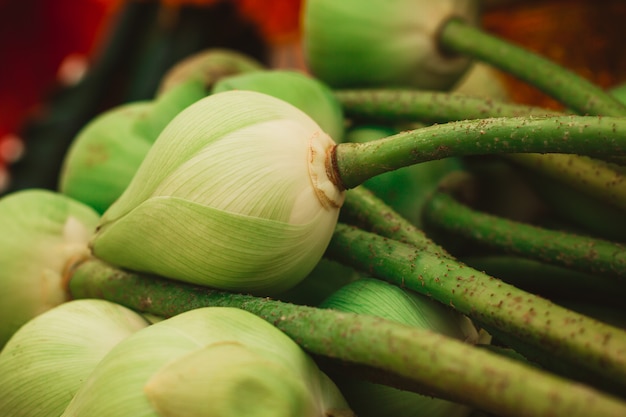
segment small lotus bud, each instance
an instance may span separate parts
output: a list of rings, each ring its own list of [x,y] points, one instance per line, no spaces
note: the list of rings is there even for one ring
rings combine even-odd
[[[425,89],[450,89],[471,64],[468,58],[444,54],[438,44],[438,34],[444,24],[451,18],[459,18],[474,24],[478,17],[479,2],[475,0],[398,0],[394,1],[374,0],[364,2],[356,0],[307,0],[303,16],[304,46],[307,62],[313,74],[333,87],[386,86],[410,86]]]
[[[342,140],[344,132],[344,118],[341,106],[329,87],[320,81],[316,79],[299,72],[287,70],[268,70],[251,72],[222,78],[213,86],[213,93],[234,90],[249,90],[267,94],[288,102],[306,113],[319,124],[321,128],[337,142]]]

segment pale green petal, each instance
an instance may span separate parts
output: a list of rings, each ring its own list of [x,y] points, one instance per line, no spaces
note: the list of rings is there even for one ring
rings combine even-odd
[[[309,190],[311,196],[308,215],[304,218],[309,219],[323,208],[311,188],[307,161],[309,144],[307,140],[311,132],[307,131],[298,123],[288,120],[271,120],[237,130],[210,144],[180,166],[169,176],[163,179],[155,191],[154,196],[172,196],[233,213],[281,221],[289,222],[296,198],[302,190]],[[276,172],[290,174],[276,176]]]
[[[9,194],[0,199],[0,264],[0,293],[4,297],[0,303],[0,316],[2,320],[0,328],[0,348],[23,323],[39,314],[67,300],[68,296],[64,287],[63,274],[72,261],[89,254],[87,245],[99,219],[98,214],[91,208],[64,195],[45,190],[30,189]]]
[[[299,225],[246,216],[225,212],[174,197],[158,197],[150,199],[116,222],[103,226],[92,240],[92,247],[95,255],[104,259],[114,259],[117,265],[139,271],[149,272],[183,281],[217,288],[267,294],[281,291],[294,285],[307,275],[322,256],[331,237],[339,211],[322,210],[308,223]]]
[[[316,417],[316,405],[307,390],[305,380],[296,378],[288,368],[259,354],[255,349],[237,342],[229,341],[215,343],[199,349],[167,364],[151,377],[144,387],[144,392],[153,406],[161,417],[307,417]]]
[[[171,121],[155,142],[124,194],[111,206],[103,216],[103,223],[113,221],[122,216],[143,201],[151,197],[163,179],[168,177],[182,164],[191,159],[206,146],[237,130],[259,123],[284,119],[298,122],[312,132],[318,131],[319,128],[312,119],[300,110],[283,101],[264,94],[246,91],[232,91],[212,95],[201,100],[188,107]],[[302,141],[308,138],[295,138]]]
[[[420,294],[414,293],[383,281],[370,278],[362,278],[346,285],[338,290],[321,303],[320,307],[359,314],[373,315],[414,327],[425,329],[454,338],[462,340],[479,337],[476,330],[466,317],[434,300]],[[414,393],[350,377],[342,377],[335,380],[359,417],[376,417],[380,415],[392,415],[398,417],[429,417],[433,416],[458,417],[468,416],[470,408],[459,404]]]
[[[205,347],[219,343],[237,343],[253,350],[254,354],[288,371],[287,380],[297,379],[307,386],[306,392],[314,398],[314,403],[318,408],[315,417],[324,416],[323,411],[329,408],[347,408],[345,401],[334,385],[327,386],[324,377],[315,364],[293,340],[264,320],[241,309],[214,307],[192,310],[152,325],[136,333],[119,344],[103,359],[71,402],[62,417],[80,417],[84,416],[113,417],[125,416],[142,417],[160,417],[145,392],[155,388],[147,385],[152,378],[160,378],[167,374],[176,376],[175,368],[168,368],[177,362],[186,363]],[[316,398],[316,393],[325,393],[328,397]]]
[[[333,87],[360,86],[379,86],[406,85],[428,89],[448,89],[463,73],[471,62],[466,58],[445,56],[438,50],[436,38],[441,24],[451,17],[459,16],[471,22],[476,22],[479,2],[475,0],[394,0],[373,0],[365,2],[354,0],[310,0],[306,2],[303,21],[305,54],[313,74]]]
[[[102,300],[75,300],[60,305],[32,319],[19,329],[6,345],[0,354],[0,391],[4,400],[0,402],[0,416],[39,417],[59,416],[67,406],[76,392],[102,358],[119,342],[149,324],[140,315],[122,306]]]

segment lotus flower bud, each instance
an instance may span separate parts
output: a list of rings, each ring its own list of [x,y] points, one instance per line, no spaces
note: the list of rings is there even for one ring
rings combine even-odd
[[[72,143],[65,157],[60,176],[59,189],[63,194],[91,206],[101,214],[118,198],[130,181],[152,144],[138,128],[137,120],[148,117],[152,104],[146,102],[138,102],[120,106],[101,114],[87,124],[79,133]]]
[[[196,81],[201,83],[204,87],[209,92],[214,83],[223,77],[231,75],[256,71],[260,70],[264,70],[264,65],[249,56],[233,50],[217,48],[210,48],[191,55],[180,61],[170,69],[166,73],[160,83],[157,95],[158,97],[179,85],[191,81]]]
[[[0,264],[0,292],[3,296],[0,306],[0,347],[2,347],[18,328],[34,317],[68,300],[68,295],[64,286],[67,272],[75,262],[89,255],[88,242],[99,220],[99,216],[93,209],[66,196],[49,191],[32,189],[11,193],[0,199]]]
[[[75,300],[60,305],[34,318],[21,327],[11,338],[0,354],[0,390],[4,399],[0,404],[0,415],[5,416],[38,417],[59,416],[65,409],[76,392],[102,358],[118,343],[136,331],[147,326],[148,322],[140,315],[122,306],[103,300]]]
[[[94,255],[117,266],[217,288],[270,295],[293,287],[313,269],[326,249],[335,227],[344,194],[329,178],[326,168],[326,155],[335,143],[307,114],[282,100],[260,93],[248,91],[228,91],[209,96],[191,105],[177,116],[160,135],[122,196],[106,211],[91,242]]]
[[[450,89],[471,64],[468,58],[444,54],[438,44],[438,34],[444,24],[451,18],[460,18],[473,24],[478,18],[479,0],[398,0],[394,1],[376,0],[365,2],[354,0],[308,0],[305,4],[303,22],[305,55],[310,69],[314,75],[333,87],[370,86],[409,86],[426,89]]]
[[[165,126],[170,121],[182,110],[206,95],[203,86],[197,81],[191,80],[177,85],[151,102],[135,102],[118,106],[101,114],[89,122],[78,134],[71,145],[64,160],[60,176],[59,188],[61,192],[96,209],[99,213],[103,213],[125,190],[148,151]]]
[[[306,113],[318,123],[322,129],[336,141],[340,141],[344,133],[344,117],[342,107],[328,86],[313,78],[299,72],[287,70],[270,70],[266,71],[256,71],[222,78],[213,87],[213,93],[234,90],[249,90],[267,94],[283,100],[293,105]]]
[[[398,287],[376,279],[364,278],[346,285],[334,293],[321,303],[320,307],[329,308],[352,313],[373,315],[404,324],[424,329],[429,329],[444,335],[474,343],[478,341],[479,334],[468,318],[422,295],[404,290]],[[338,377],[334,379],[359,417],[365,417],[385,415],[400,417],[438,416],[455,417],[467,416],[471,410],[466,406],[401,390],[388,386],[350,378]]]
[[[132,335],[114,347],[98,365],[61,416],[118,416],[171,417],[178,416],[203,417],[292,417],[352,416],[351,412],[337,388],[296,343],[271,324],[252,314],[240,309],[221,307],[208,307],[189,311],[152,325]]]

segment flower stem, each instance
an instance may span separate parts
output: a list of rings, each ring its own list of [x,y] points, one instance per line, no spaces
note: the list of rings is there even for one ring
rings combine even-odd
[[[117,269],[96,259],[91,259],[77,266],[69,286],[75,298],[103,298],[137,310],[167,317],[195,308],[210,306],[226,306],[240,308],[258,315],[283,331],[311,353],[385,370],[415,382],[426,392],[473,406],[501,416],[620,416],[626,414],[626,403],[581,384],[575,383],[479,348],[427,331],[406,326],[379,318],[308,307],[177,283],[152,276],[139,275]]]
[[[460,189],[472,179],[469,175],[462,174],[464,178],[457,181],[443,181],[441,187],[430,196],[423,209],[424,219],[429,225],[480,244],[495,248],[510,254],[515,254],[584,272],[618,278],[626,279],[626,247],[617,243],[585,236],[543,228],[510,220],[475,210],[454,198]],[[450,187],[444,186],[451,183]]]
[[[433,93],[410,90],[357,90],[337,92],[337,96],[341,101],[348,116],[373,118],[387,122],[404,121],[428,121],[440,123],[472,119],[496,117],[517,117],[521,109],[517,106],[491,100],[475,99],[459,95],[443,93]],[[566,184],[585,194],[618,208],[626,210],[626,179],[623,172],[604,162],[579,155],[554,154],[544,155],[532,154],[508,154],[502,155],[517,164],[521,165]],[[539,108],[529,107],[528,115],[540,115],[543,110]]]
[[[326,254],[336,260],[408,289],[425,294],[481,322],[498,329],[518,339],[576,363],[621,386],[626,388],[626,332],[560,307],[547,300],[524,291],[464,265],[453,259],[425,251],[420,251],[408,245],[344,225],[339,223]]]
[[[352,188],[377,175],[406,166],[422,162],[454,156],[517,153],[571,153],[595,156],[623,156],[626,152],[626,118],[618,118],[582,116],[559,116],[539,118],[494,118],[454,122],[422,128],[400,133],[386,138],[365,143],[342,143],[336,146],[333,164],[336,170],[336,176],[345,188]]]
[[[507,103],[495,100],[478,98],[458,93],[412,90],[384,89],[357,89],[353,90],[336,90],[334,94],[345,110],[347,116],[366,120],[389,121],[417,121],[435,123],[446,123],[452,121],[489,118],[493,117],[554,116],[560,113],[537,107]]]
[[[450,19],[441,30],[439,40],[442,48],[450,52],[469,56],[485,62],[511,74],[522,80],[527,82],[581,114],[612,116],[621,116],[626,115],[626,107],[615,98],[597,86],[574,73],[551,61],[525,49],[498,38],[476,27],[457,19]]]
[[[386,204],[372,192],[363,186],[359,186],[347,191],[345,200],[341,210],[340,219],[345,222],[349,223],[386,237],[411,245],[417,249],[447,255],[446,250],[432,241],[423,231],[415,226]]]

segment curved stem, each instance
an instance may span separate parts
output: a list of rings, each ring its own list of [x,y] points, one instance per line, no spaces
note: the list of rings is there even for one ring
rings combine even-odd
[[[491,35],[476,27],[457,19],[452,19],[445,24],[440,33],[440,43],[443,48],[451,52],[466,55],[485,62],[507,72],[536,87],[580,114],[611,116],[620,116],[626,114],[626,107],[613,97],[597,86],[574,73],[553,62],[534,53]]]
[[[411,90],[357,90],[337,92],[347,114],[359,117],[373,117],[379,120],[390,121],[423,120],[441,123],[478,118],[503,117],[517,117],[520,110],[517,106],[491,100],[472,99],[462,96],[443,93],[433,93]],[[535,171],[564,183],[583,193],[620,209],[626,210],[626,179],[623,172],[601,161],[577,155],[555,154],[543,155],[542,154],[508,154],[502,155],[515,163],[528,167]],[[540,114],[542,109],[530,107],[528,115]],[[617,159],[620,163],[623,159],[612,157],[607,159]],[[437,105],[429,103],[431,98]]]
[[[95,259],[91,259],[78,266],[70,283],[71,291],[75,298],[103,298],[137,310],[167,317],[195,308],[210,306],[226,306],[240,308],[255,314],[271,323],[291,337],[306,350],[312,353],[384,370],[417,383],[426,392],[480,408],[502,416],[537,416],[570,417],[596,415],[617,417],[626,414],[626,403],[583,385],[566,380],[471,345],[427,331],[373,317],[302,306],[261,298],[212,290],[174,282],[155,277],[129,273],[112,267]]]
[[[361,185],[346,192],[346,197],[340,213],[341,220],[386,237],[411,245],[417,249],[430,251],[448,256],[446,250],[432,241],[425,233],[392,209],[370,191]]]
[[[377,175],[413,164],[452,156],[517,153],[572,153],[598,156],[605,155],[624,155],[626,151],[626,118],[617,118],[581,116],[561,116],[540,118],[499,118],[453,122],[404,132],[385,138],[365,143],[342,143],[336,146],[333,165],[337,171],[335,175],[345,188],[352,188]]]
[[[444,304],[448,305],[476,320],[498,329],[515,338],[569,360],[595,373],[600,377],[613,381],[617,386],[626,387],[626,332],[603,323],[575,313],[464,265],[453,259],[425,251],[420,251],[408,245],[340,224],[337,228],[327,252],[330,257],[392,283],[429,296]]]
[[[509,154],[504,156],[513,162],[549,177],[554,178],[579,190],[590,196],[596,198],[622,210],[626,210],[626,175],[622,169],[602,161],[579,155],[550,154],[544,155],[529,153],[527,154]]]
[[[457,200],[453,195],[458,190],[442,188],[431,195],[424,206],[423,217],[428,224],[457,236],[461,236],[473,242],[493,247],[510,254],[515,254],[584,272],[618,278],[626,279],[626,247],[617,243],[585,236],[543,228],[510,220],[475,210]],[[456,187],[463,187],[462,183]]]

